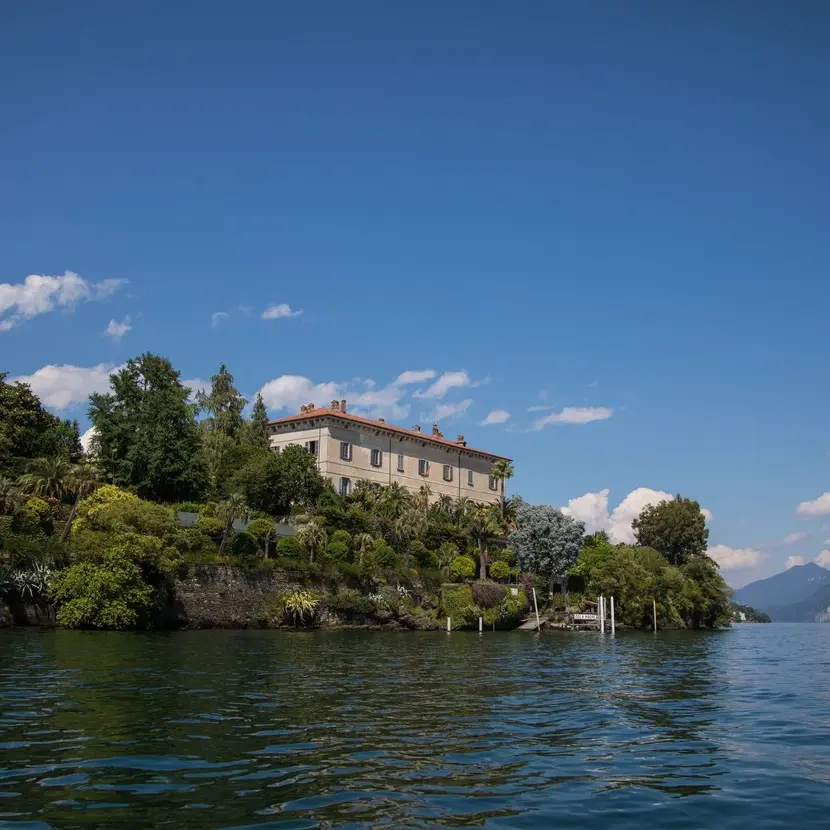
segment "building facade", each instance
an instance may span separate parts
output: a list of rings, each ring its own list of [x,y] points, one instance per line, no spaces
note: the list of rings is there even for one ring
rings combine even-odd
[[[361,479],[387,486],[395,482],[415,493],[425,484],[429,486],[433,501],[444,494],[457,499],[466,498],[483,504],[500,502],[501,484],[489,474],[493,463],[506,457],[468,447],[462,435],[454,441],[446,439],[435,424],[430,433],[421,432],[419,425],[406,429],[386,423],[383,419],[374,420],[347,413],[347,401],[332,401],[330,408],[316,408],[313,404],[303,405],[299,414],[272,421],[269,428],[271,448],[277,453],[290,444],[301,445],[315,457],[321,474],[329,478],[340,493],[347,494]]]

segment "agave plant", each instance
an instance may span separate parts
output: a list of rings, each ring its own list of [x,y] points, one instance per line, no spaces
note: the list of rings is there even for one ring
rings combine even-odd
[[[406,587],[402,585],[397,585],[397,591],[398,595],[402,598],[410,598],[410,591]]]
[[[315,616],[319,600],[311,591],[304,591],[300,590],[287,595],[284,600],[284,611],[286,618],[290,619],[293,625],[301,624],[305,625],[307,621],[310,622]]]
[[[31,600],[44,595],[48,592],[51,579],[51,570],[45,564],[37,563],[29,570],[19,570],[12,573],[11,578],[12,586],[23,599],[27,598]]]

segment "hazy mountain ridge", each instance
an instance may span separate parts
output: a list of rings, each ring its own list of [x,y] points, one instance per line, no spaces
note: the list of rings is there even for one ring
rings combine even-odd
[[[826,611],[830,603],[830,571],[813,563],[797,566],[768,578],[751,583],[736,591],[734,597],[735,602],[752,606],[767,613],[774,622],[801,622],[826,621],[815,618],[823,616],[830,618]]]

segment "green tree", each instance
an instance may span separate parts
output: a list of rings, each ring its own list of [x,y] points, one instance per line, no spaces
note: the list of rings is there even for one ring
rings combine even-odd
[[[245,428],[243,432],[243,441],[247,444],[265,450],[269,450],[270,446],[269,435],[269,420],[266,407],[261,394],[257,393],[254,404],[251,419],[245,423]]]
[[[490,474],[500,487],[500,502],[502,519],[505,515],[505,482],[514,476],[514,466],[512,462],[507,459],[499,459],[491,466]]]
[[[452,542],[444,542],[440,547],[438,553],[438,562],[441,570],[445,577],[449,577],[454,563],[459,556],[459,550],[456,544]]]
[[[23,495],[15,481],[5,476],[0,476],[0,515],[7,515],[13,513],[23,501]]]
[[[208,431],[218,431],[232,439],[238,439],[241,434],[243,425],[242,412],[247,402],[240,394],[234,385],[234,379],[224,363],[221,363],[217,374],[211,377],[211,388],[209,392],[199,391],[196,396],[196,403],[199,411],[208,413],[207,417],[201,422],[201,426]]]
[[[65,542],[69,536],[73,522],[76,516],[80,501],[90,495],[100,484],[100,472],[95,464],[88,463],[74,465],[67,474],[65,487],[66,492],[74,496],[73,505],[61,536],[61,542]]]
[[[655,549],[664,555],[672,565],[681,565],[692,557],[704,555],[707,549],[708,535],[705,519],[698,502],[678,495],[675,499],[661,502],[656,505],[648,505],[631,524],[639,545]]]
[[[286,504],[292,506],[312,507],[324,489],[323,481],[316,464],[316,459],[302,447],[298,445],[288,445],[282,450],[277,458],[283,495]]]
[[[195,417],[195,407],[187,402],[191,391],[181,383],[179,374],[167,359],[146,352],[138,358],[129,360],[121,370],[110,376],[111,393],[90,395],[89,415],[96,432],[96,444],[99,461],[116,485],[134,487],[140,496],[170,503],[197,498],[206,486],[206,474]]]
[[[353,537],[352,544],[353,548],[357,554],[359,563],[362,564],[364,556],[368,551],[373,550],[375,541],[373,535],[363,532],[365,533],[359,533]]]
[[[269,451],[253,447],[244,447],[244,460],[232,477],[230,483],[233,490],[243,494],[248,505],[253,509],[273,515],[282,515],[288,512],[289,507],[282,483],[282,466],[276,456]]]
[[[427,525],[426,513],[422,510],[417,508],[408,508],[396,519],[394,526],[395,538],[402,553],[405,567],[409,567],[410,543],[416,538],[426,535]]]
[[[323,527],[313,521],[299,528],[296,536],[303,546],[309,552],[310,560],[312,563],[318,554],[325,549],[328,539],[328,535]]]
[[[470,511],[466,520],[466,529],[479,551],[479,579],[486,580],[486,575],[489,545],[496,539],[503,535],[499,509],[492,505],[475,505]]]
[[[211,494],[216,497],[225,493],[229,478],[233,472],[236,455],[237,443],[225,433],[219,430],[212,430],[205,433],[202,437],[202,452]]]

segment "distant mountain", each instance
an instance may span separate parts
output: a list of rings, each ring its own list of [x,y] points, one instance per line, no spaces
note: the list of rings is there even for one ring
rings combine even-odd
[[[775,622],[776,618],[771,612],[772,608],[782,608],[809,599],[817,590],[825,585],[830,585],[830,571],[813,563],[800,566],[796,566],[774,576],[751,583],[735,592],[734,601],[743,605],[748,605],[768,613]]]
[[[830,622],[830,584],[824,584],[808,598],[799,602],[783,606],[772,606],[766,610],[773,622]]]

